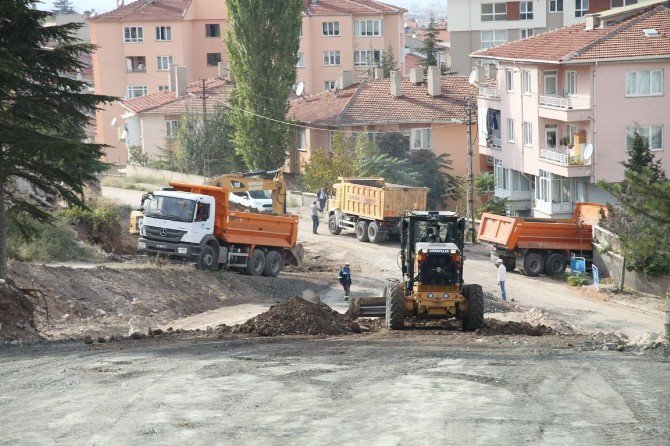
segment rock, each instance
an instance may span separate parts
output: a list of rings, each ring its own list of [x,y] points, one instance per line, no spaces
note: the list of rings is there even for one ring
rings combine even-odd
[[[603,345],[603,350],[607,350],[610,351],[614,350],[617,346],[615,343],[607,342]]]
[[[115,336],[114,335],[110,335],[105,337],[105,342],[112,342],[116,340]]]
[[[93,340],[91,336],[88,335],[84,337],[83,342],[86,344],[92,344],[93,342]]]
[[[652,332],[648,334],[647,338],[651,341],[657,341],[660,337],[660,335],[659,334],[655,332]]]
[[[156,336],[161,335],[163,334],[163,330],[161,329],[156,329],[152,331],[152,335]]]
[[[352,321],[350,325],[351,331],[354,333],[361,333],[362,331],[361,327],[359,323],[355,321]]]
[[[97,339],[98,343],[105,343],[106,341],[105,337],[98,337]]]
[[[617,351],[621,352],[625,351],[625,346],[623,345],[618,345],[617,347]]]
[[[105,310],[101,309],[97,309],[96,311],[100,316],[104,316],[108,313]]]
[[[139,339],[143,339],[145,336],[145,334],[141,332],[137,331],[135,331],[130,334],[130,339],[138,340]]]
[[[315,303],[319,303],[320,301],[320,296],[314,291],[310,289],[309,289],[302,291],[302,299],[303,299],[309,302]]]

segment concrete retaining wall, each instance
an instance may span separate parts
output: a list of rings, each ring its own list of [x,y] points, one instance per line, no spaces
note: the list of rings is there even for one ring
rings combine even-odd
[[[128,164],[126,167],[126,176],[135,177],[146,177],[165,180],[166,184],[172,181],[189,182],[187,183],[203,184],[206,182],[206,178],[198,175],[193,175],[170,171],[135,165]]]

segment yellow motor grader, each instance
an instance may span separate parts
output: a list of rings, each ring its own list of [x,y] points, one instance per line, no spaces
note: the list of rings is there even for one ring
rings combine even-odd
[[[460,319],[463,330],[476,330],[482,326],[484,317],[484,301],[482,287],[476,284],[464,285],[463,275],[465,219],[452,212],[420,211],[408,212],[401,222],[401,251],[400,255],[403,281],[389,280],[384,288],[382,297],[355,298],[350,301],[350,313],[351,317],[366,316],[385,316],[387,328],[394,330],[403,329],[406,319],[438,319],[455,318]]]

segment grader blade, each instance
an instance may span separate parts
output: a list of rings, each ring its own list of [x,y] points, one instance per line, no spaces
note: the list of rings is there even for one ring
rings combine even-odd
[[[358,297],[350,299],[349,311],[349,315],[352,319],[360,317],[383,317],[386,313],[386,297]]]

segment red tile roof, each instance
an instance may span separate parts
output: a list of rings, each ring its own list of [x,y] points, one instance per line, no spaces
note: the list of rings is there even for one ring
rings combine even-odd
[[[670,54],[670,8],[662,5],[651,10],[609,26],[587,30],[584,23],[577,24],[559,29],[472,53],[472,57],[483,57],[499,59],[526,60],[554,62],[565,62],[598,59],[632,58],[653,56],[666,57]],[[642,30],[647,28],[654,28],[661,34],[656,37],[646,37]]]
[[[311,0],[305,0],[305,11],[307,15],[374,15],[400,13],[404,14],[408,10],[394,6],[374,0],[319,0],[313,5]]]
[[[181,97],[176,97],[174,91],[167,91],[157,92],[120,102],[127,109],[137,114],[142,113],[146,113],[166,115],[171,114],[182,114],[187,112],[199,114],[203,113],[202,100],[202,82],[199,81],[188,84],[188,93]],[[207,105],[208,109],[218,104],[227,104],[230,90],[233,84],[229,80],[218,78],[208,78],[206,82],[205,90],[207,98]]]
[[[390,79],[364,81],[356,88],[354,93],[349,96],[350,89],[345,90],[346,94],[336,100],[333,92],[326,92],[302,101],[298,100],[292,101],[289,117],[301,122],[331,126],[444,122],[466,117],[466,106],[467,96],[475,94],[475,90],[463,76],[444,76],[442,80],[442,96],[433,97],[428,94],[426,84],[415,85],[405,78],[402,83],[403,97],[396,98],[390,94]]]
[[[152,3],[149,3],[145,0],[137,0],[121,6],[111,11],[93,16],[88,19],[91,21],[126,21],[130,20],[139,21],[166,20],[181,20],[185,11],[191,2],[191,0],[156,0]]]

